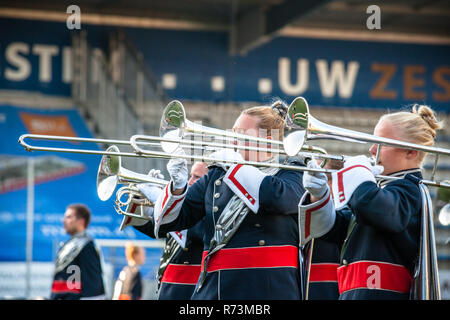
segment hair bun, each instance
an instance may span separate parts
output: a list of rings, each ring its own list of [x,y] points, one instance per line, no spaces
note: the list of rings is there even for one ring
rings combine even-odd
[[[442,128],[442,123],[441,123],[437,120],[435,115],[433,111],[430,107],[423,105],[417,105],[417,104],[412,107],[412,112],[416,114],[422,118],[429,126],[433,131],[435,133],[434,131]]]
[[[288,107],[286,103],[281,100],[275,100],[277,101],[273,102],[271,106],[272,110],[276,111],[280,117],[280,118],[284,120],[286,116],[288,109]]]

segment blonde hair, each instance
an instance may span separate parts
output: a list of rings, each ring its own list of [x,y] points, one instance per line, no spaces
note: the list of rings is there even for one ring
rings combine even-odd
[[[135,245],[131,242],[127,242],[125,245],[125,255],[128,261],[133,261],[134,263],[136,255],[140,253],[141,247]]]
[[[436,130],[442,129],[442,123],[437,120],[434,112],[429,106],[414,104],[411,112],[402,111],[390,114],[383,115],[380,119],[379,122],[386,120],[390,122],[397,130],[397,134],[403,141],[428,146],[433,146],[436,134]],[[420,165],[426,156],[426,152],[419,151],[418,160]]]
[[[277,100],[269,106],[259,106],[246,109],[242,111],[241,115],[245,115],[257,117],[259,119],[258,124],[258,128],[262,129],[266,131],[267,136],[272,136],[272,130],[276,130],[278,133],[278,140],[282,140],[284,133],[284,121],[288,109],[287,104],[280,100]]]

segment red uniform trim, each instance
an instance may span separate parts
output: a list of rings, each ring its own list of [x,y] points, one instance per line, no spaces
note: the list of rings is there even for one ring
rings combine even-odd
[[[306,210],[305,215],[305,240],[310,234],[310,228],[311,214],[312,212],[320,209],[326,205],[330,199],[331,194],[330,192],[326,200],[319,205],[312,208]]]
[[[81,292],[81,282],[71,282],[68,283],[67,280],[54,280],[52,286],[52,293],[63,293],[67,292],[71,293],[80,294]],[[70,289],[68,285],[70,283]]]
[[[164,206],[168,198],[168,189],[170,185],[170,181],[165,188],[164,190],[165,192],[165,196],[163,200],[161,208],[164,208]]]
[[[135,211],[138,205],[136,203],[132,203],[132,208],[130,210],[131,213],[135,213]]]
[[[242,164],[238,164],[232,171],[228,178],[239,190],[250,202],[252,205],[255,204],[255,197],[251,196],[248,192],[239,182],[235,177],[235,175],[239,169],[243,166]]]
[[[172,283],[194,285],[197,283],[201,270],[201,265],[187,265],[173,264],[169,264],[164,272],[163,276],[161,280],[162,283]]]
[[[170,206],[162,216],[161,219],[162,219],[169,213],[170,213],[177,204],[184,199],[185,196],[183,196],[183,197],[179,199],[174,201],[171,206]],[[165,204],[166,204],[168,197],[168,188],[170,187],[170,183],[168,183],[164,190],[165,192],[165,196],[162,203],[161,209],[163,209]]]
[[[207,271],[212,272],[220,270],[235,269],[262,268],[274,268],[285,267],[298,268],[298,248],[294,246],[285,245],[287,246],[269,246],[261,247],[239,248],[234,248],[222,249],[211,256],[207,266]],[[204,268],[204,261],[207,251],[204,251],[202,261],[202,271]]]
[[[183,197],[173,202],[173,203],[169,209],[164,213],[163,218],[169,213],[173,210],[178,203],[184,199],[184,195]]]
[[[406,267],[385,262],[369,261],[357,261],[346,266],[342,266],[337,269],[338,284],[340,294],[347,291],[360,288],[388,290],[403,293],[408,293],[410,289],[412,278]]]
[[[130,213],[135,213],[136,207],[137,209],[137,205],[136,203],[132,203],[132,206],[130,210]],[[125,225],[127,225],[131,222],[132,218],[133,217],[129,216],[128,217],[126,221]]]
[[[349,170],[357,167],[361,167],[366,169],[370,171],[371,173],[371,170],[365,166],[361,165],[355,165],[341,170],[337,172],[338,182],[338,194],[340,202],[341,202],[345,201],[345,197],[343,179],[343,173],[344,173]]]
[[[337,282],[337,269],[340,265],[337,263],[313,263],[315,264],[311,264],[309,279],[310,282]]]

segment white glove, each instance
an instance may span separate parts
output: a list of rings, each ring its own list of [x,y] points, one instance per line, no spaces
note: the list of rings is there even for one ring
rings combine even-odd
[[[321,198],[327,193],[328,187],[327,183],[328,179],[324,172],[313,172],[305,171],[303,175],[303,185],[308,192],[313,196],[317,198]],[[308,162],[307,165],[308,168],[320,168],[315,159],[314,158]]]
[[[345,160],[344,164],[344,168],[348,168],[354,166],[361,166],[361,165],[369,169],[373,174],[375,176],[380,174],[384,171],[384,167],[380,165],[373,165],[370,159],[367,157],[363,155],[358,155],[360,156],[351,157]]]
[[[147,175],[152,178],[163,179],[164,179],[164,175],[163,174],[162,175],[160,170],[152,169],[151,169]]]
[[[173,182],[173,189],[183,189],[187,185],[189,174],[187,166],[187,160],[182,158],[172,158],[167,165],[167,169],[171,178]],[[178,154],[183,155],[185,154],[182,148],[180,148],[173,154]]]
[[[242,156],[239,152],[237,152],[230,148],[224,148],[211,154],[210,157],[214,158],[218,160],[219,163],[221,161],[219,160],[238,161],[242,161],[244,160]]]
[[[384,167],[380,165],[372,165],[370,159],[365,156],[361,155],[360,156],[352,157],[345,161],[343,169],[332,173],[332,188],[334,197],[333,198],[335,204],[335,208],[339,210],[347,204],[355,190],[363,183],[368,181],[376,183],[375,175],[378,175],[384,171]]]
[[[161,187],[151,183],[141,183],[136,185],[136,187],[147,199],[153,203],[155,203],[159,196],[162,191]]]

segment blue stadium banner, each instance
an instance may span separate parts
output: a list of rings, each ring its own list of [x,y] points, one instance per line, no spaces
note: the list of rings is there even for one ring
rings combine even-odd
[[[92,217],[88,233],[96,239],[128,239],[149,240],[149,238],[130,227],[120,232],[119,228],[122,218],[113,209],[113,198],[104,203],[98,199],[96,188],[96,177],[101,155],[87,155],[71,153],[39,152],[27,152],[18,142],[19,136],[26,133],[45,134],[76,137],[93,137],[77,110],[41,110],[7,106],[0,106],[0,171],[0,261],[24,261],[26,244],[27,188],[27,163],[29,156],[34,158],[34,218],[33,261],[51,261],[60,242],[68,239],[68,235],[64,232],[62,221],[66,207],[71,203],[84,203],[91,209]],[[97,144],[88,143],[66,143],[47,141],[44,146],[77,148],[98,150]],[[41,141],[26,140],[29,143],[43,145]]]
[[[229,56],[228,51],[229,35],[224,32],[186,31],[128,28],[124,28],[128,37],[143,54],[146,62],[171,98],[205,101],[258,101],[265,102],[277,96],[288,101],[297,96],[305,96],[312,105],[372,108],[400,108],[413,103],[429,104],[437,110],[448,112],[450,99],[450,46],[442,45],[372,42],[279,37],[251,51],[245,56]],[[0,89],[30,90],[55,95],[70,95],[70,84],[72,80],[71,37],[75,31],[67,29],[66,23],[0,19]],[[108,34],[116,28],[90,25],[83,25],[82,29],[87,31],[89,43],[94,47],[107,48]]]

